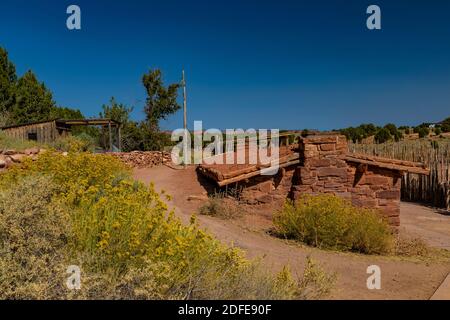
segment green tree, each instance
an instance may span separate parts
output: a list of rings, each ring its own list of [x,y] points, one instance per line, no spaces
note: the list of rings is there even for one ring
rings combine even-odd
[[[450,132],[450,117],[449,117],[444,120],[443,120],[441,124],[441,128],[443,132]]]
[[[398,130],[395,124],[389,123],[390,124],[385,125],[384,129],[385,128],[389,131],[390,135],[394,138],[394,140],[398,142],[399,141],[403,138],[403,136],[402,132]]]
[[[118,103],[114,97],[113,96],[110,100],[109,105],[103,105],[102,108],[102,112],[98,115],[102,118],[108,118],[121,123],[125,126],[130,120],[130,115],[133,110],[133,107],[128,107],[124,104]]]
[[[440,127],[436,127],[434,131],[435,135],[439,136],[442,132],[441,128]]]
[[[422,126],[418,127],[416,131],[418,132],[415,132],[419,134],[419,138],[424,138],[428,136],[429,134],[429,128],[427,127]]]
[[[309,134],[309,130],[308,129],[304,129],[303,131],[302,129],[301,136],[303,137],[307,137]]]
[[[178,111],[182,107],[177,103],[178,89],[180,88],[180,84],[172,84],[166,87],[164,86],[161,72],[158,68],[154,70],[151,70],[143,76],[142,81],[147,93],[145,111],[148,124],[151,131],[159,131],[159,121],[164,119]]]
[[[98,113],[101,118],[108,118],[121,123],[122,143],[122,150],[125,151],[140,150],[144,150],[142,144],[143,138],[143,134],[142,130],[138,124],[130,120],[130,115],[133,110],[133,107],[128,107],[124,104],[118,103],[114,97],[112,97],[108,105],[102,105],[102,112]],[[107,132],[103,131],[101,133],[100,141],[103,145],[106,138]]]
[[[375,136],[375,141],[378,143],[384,143],[390,140],[391,138],[391,134],[389,130],[385,127],[379,130],[378,131]]]
[[[50,119],[60,119],[71,120],[84,119],[84,116],[80,110],[66,107],[54,107],[50,112]]]
[[[388,131],[389,129],[390,134],[393,135],[394,135],[397,130],[397,128],[395,124],[390,123],[388,124],[387,124],[383,127],[386,128]]]
[[[5,113],[10,112],[15,103],[15,90],[17,79],[15,67],[13,63],[9,60],[7,51],[0,47],[0,113]]]
[[[32,71],[28,71],[18,80],[16,94],[16,103],[13,108],[13,118],[16,123],[26,123],[36,121],[48,120],[51,116],[52,110],[56,107],[52,97],[52,93],[48,90],[44,84],[38,81],[38,80]]]

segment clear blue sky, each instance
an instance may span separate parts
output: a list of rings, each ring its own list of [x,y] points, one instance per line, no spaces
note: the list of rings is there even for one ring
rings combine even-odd
[[[450,0],[425,1],[403,0],[376,1],[354,0],[281,1],[249,0],[204,1],[72,0],[0,0],[0,45],[7,49],[20,75],[30,68],[51,89],[57,104],[80,109],[86,116],[95,116],[112,95],[119,101],[135,107],[134,119],[141,119],[145,96],[140,77],[150,68],[161,68],[168,83],[180,80],[182,67],[187,70],[189,121],[203,120],[206,128],[307,128],[330,129],[370,122],[376,123],[417,124],[423,121],[438,121],[450,115]],[[366,7],[377,3],[382,9],[382,31],[369,31],[366,27]],[[66,27],[66,7],[71,4],[80,5],[82,13],[82,31],[69,31]],[[182,126],[182,114],[178,113],[162,125],[168,129]]]

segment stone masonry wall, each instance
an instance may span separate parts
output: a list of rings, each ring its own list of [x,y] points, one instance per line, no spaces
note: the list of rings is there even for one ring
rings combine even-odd
[[[302,165],[296,168],[298,179],[293,181],[292,194],[293,198],[297,199],[303,194],[331,193],[349,200],[356,206],[379,209],[388,220],[391,226],[396,227],[400,226],[400,197],[401,175],[398,171],[385,169],[374,166],[364,166],[357,163],[347,162],[343,157],[348,151],[347,142],[345,136],[317,136],[300,140],[300,152],[302,159]]]
[[[282,205],[289,197],[294,179],[295,167],[290,167],[288,168],[281,168],[275,176],[259,176],[249,179],[248,181],[240,182],[239,185],[242,189],[240,196],[241,200],[249,204],[255,205],[260,204],[277,204]]]
[[[301,139],[299,145],[300,165],[281,169],[276,176],[260,176],[238,183],[242,189],[241,198],[245,203],[256,205],[270,203],[280,205],[288,198],[296,200],[303,194],[310,194],[331,193],[349,200],[356,206],[379,209],[382,214],[387,218],[391,226],[396,227],[400,226],[400,197],[401,173],[395,170],[384,169],[374,166],[365,166],[347,161],[343,158],[349,150],[345,136],[336,135],[328,136],[314,136]]]

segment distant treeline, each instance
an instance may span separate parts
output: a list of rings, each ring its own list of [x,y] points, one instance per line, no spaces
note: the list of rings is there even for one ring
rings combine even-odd
[[[363,124],[357,127],[350,127],[338,130],[342,134],[343,134],[350,140],[355,143],[361,142],[365,139],[373,136],[376,143],[384,143],[390,141],[400,141],[405,134],[410,134],[417,133],[421,139],[432,133],[439,135],[443,132],[450,132],[450,117],[437,124],[423,123],[415,127],[403,126],[398,127],[394,124],[390,123],[382,127],[371,124]]]

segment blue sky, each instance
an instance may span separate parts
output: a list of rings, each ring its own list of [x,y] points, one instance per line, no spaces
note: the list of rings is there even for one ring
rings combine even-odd
[[[112,95],[119,101],[136,108],[132,118],[141,119],[146,95],[140,79],[149,68],[161,68],[167,83],[179,81],[182,69],[187,70],[189,121],[203,120],[205,128],[307,128],[330,129],[370,122],[382,125],[391,121],[399,125],[442,120],[450,115],[450,0],[423,1],[404,0],[375,1],[353,0],[282,1],[252,0],[202,1],[86,0],[0,0],[0,45],[7,49],[20,75],[30,68],[51,89],[57,104],[80,109],[87,116],[95,116]],[[82,31],[69,31],[66,27],[66,8],[71,4],[80,5],[82,13]],[[366,28],[366,8],[371,4],[380,5],[382,13],[382,30],[370,31]],[[165,129],[182,127],[182,114],[178,113],[162,124]]]

